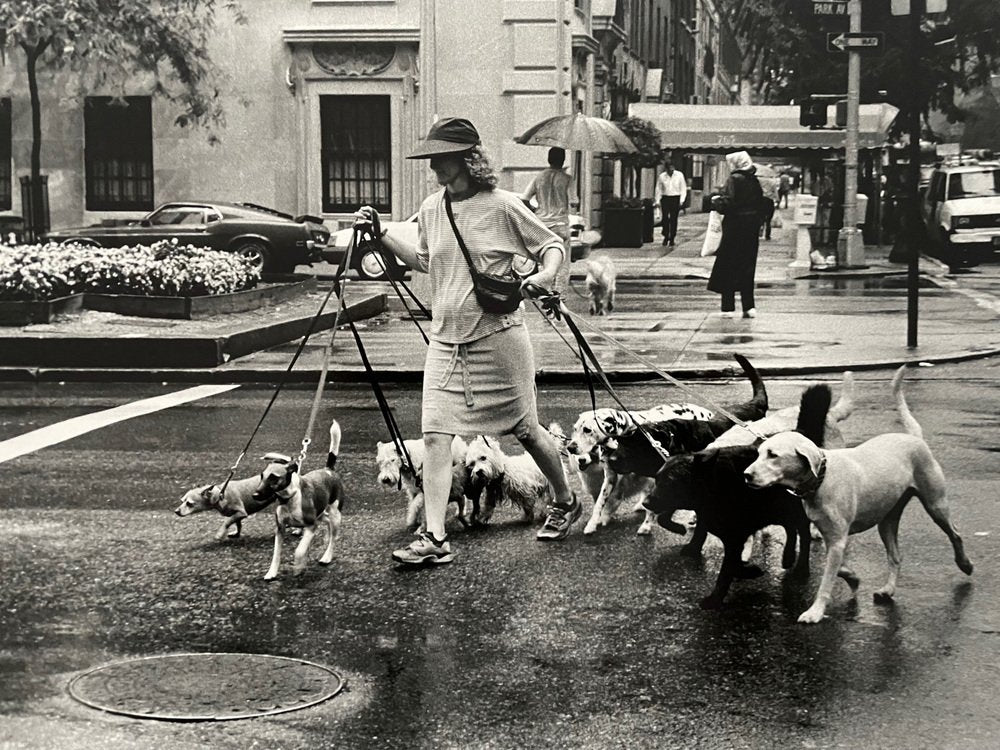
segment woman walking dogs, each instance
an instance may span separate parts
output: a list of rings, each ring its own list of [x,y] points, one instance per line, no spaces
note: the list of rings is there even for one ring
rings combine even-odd
[[[425,361],[422,400],[422,430],[425,444],[424,483],[426,530],[408,546],[394,551],[391,556],[401,564],[446,563],[455,558],[443,528],[452,475],[452,441],[454,435],[513,434],[530,454],[553,487],[555,500],[537,537],[542,540],[563,539],[582,511],[579,502],[569,489],[556,446],[537,420],[533,354],[520,304],[504,312],[488,312],[483,306],[495,308],[483,293],[483,278],[513,277],[514,258],[534,269],[520,284],[526,297],[551,287],[563,258],[563,241],[540,222],[513,193],[495,188],[497,179],[483,151],[478,133],[470,120],[448,117],[435,123],[422,143],[407,159],[427,159],[442,189],[425,199],[418,214],[419,239],[416,247],[381,228],[379,214],[368,205],[355,213],[357,225],[370,225],[385,247],[411,268],[430,274],[432,316],[429,350]]]
[[[763,192],[755,173],[755,168],[747,151],[739,151],[725,156],[732,172],[721,194],[712,198],[712,208],[723,214],[723,232],[707,288],[721,295],[721,317],[732,318],[735,314],[735,292],[740,292],[744,318],[756,318],[754,295],[755,274],[759,243],[758,236],[762,220]]]

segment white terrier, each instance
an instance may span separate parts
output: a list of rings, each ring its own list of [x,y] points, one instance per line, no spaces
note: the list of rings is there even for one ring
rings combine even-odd
[[[593,315],[604,315],[614,310],[614,300],[616,288],[616,270],[611,259],[606,256],[597,256],[587,262],[586,284],[590,298],[589,312]]]
[[[402,460],[393,443],[389,442],[377,442],[376,462],[378,469],[378,480],[384,487],[404,490],[407,498],[406,527],[420,532],[424,530],[424,498],[422,486],[425,451],[423,439],[408,439],[403,441],[413,467],[403,467]],[[452,488],[448,502],[456,504],[458,518],[463,525],[468,525],[465,515],[464,493],[467,477],[465,462],[467,443],[460,437],[456,436],[452,443]]]
[[[536,503],[541,500],[545,506],[554,500],[554,492],[548,481],[531,456],[527,454],[509,456],[505,454],[496,438],[477,436],[468,446],[465,459],[465,465],[473,491],[478,493],[485,488],[485,501],[480,511],[474,515],[473,521],[483,524],[489,523],[497,505],[506,500],[520,508],[526,522],[534,521]]]

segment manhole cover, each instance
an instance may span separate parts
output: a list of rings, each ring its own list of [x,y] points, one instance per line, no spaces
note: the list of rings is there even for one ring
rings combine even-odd
[[[344,687],[344,681],[337,673],[321,665],[294,658],[255,654],[215,653],[193,653],[149,657],[120,662],[95,668],[75,677],[68,685],[70,696],[88,706],[112,713],[141,718],[172,721],[217,721],[250,718],[292,711],[315,705],[336,695]]]

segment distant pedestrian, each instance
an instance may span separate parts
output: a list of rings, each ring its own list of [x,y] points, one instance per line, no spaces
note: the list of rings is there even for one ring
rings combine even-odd
[[[782,207],[782,201],[784,204],[783,208],[788,208],[788,196],[791,189],[791,178],[787,172],[782,172],[779,178],[778,187],[778,208]]]
[[[668,160],[665,164],[665,170],[657,178],[654,196],[654,201],[661,205],[663,245],[674,246],[679,213],[687,198],[687,187],[684,175],[673,167],[672,162]]]
[[[721,195],[713,196],[711,208],[723,214],[723,232],[707,288],[721,295],[721,317],[730,318],[735,316],[735,293],[740,292],[743,317],[756,318],[754,295],[756,265],[759,246],[759,231],[762,220],[763,193],[752,161],[746,150],[726,155],[731,173]]]
[[[555,146],[548,151],[549,167],[535,176],[522,197],[526,201],[536,198],[538,205],[536,214],[544,225],[564,240],[564,259],[554,285],[557,289],[564,289],[568,284],[570,261],[570,229],[569,220],[570,208],[579,206],[573,177],[564,170],[566,151]]]
[[[418,214],[418,240],[415,245],[381,227],[379,214],[372,206],[362,206],[355,214],[356,226],[367,227],[381,238],[383,246],[410,267],[429,273],[433,316],[423,377],[422,428],[425,450],[423,481],[426,530],[412,543],[393,552],[393,559],[403,564],[448,563],[455,557],[445,533],[445,518],[452,478],[452,445],[454,436],[513,434],[535,461],[553,488],[555,498],[536,537],[541,540],[564,539],[583,508],[568,485],[556,444],[538,422],[533,353],[521,305],[506,313],[487,311],[480,303],[469,264],[474,264],[478,273],[511,277],[515,256],[532,258],[538,270],[522,281],[522,294],[531,295],[539,288],[551,288],[565,251],[561,239],[546,228],[515,194],[496,188],[497,177],[483,151],[477,130],[468,119],[444,117],[432,126],[426,138],[407,159],[427,159],[441,188],[424,200]],[[460,246],[465,242],[468,259]]]

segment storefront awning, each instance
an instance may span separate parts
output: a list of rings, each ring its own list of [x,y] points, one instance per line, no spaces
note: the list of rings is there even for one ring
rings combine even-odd
[[[844,149],[844,130],[813,130],[799,125],[799,107],[778,105],[698,105],[634,103],[629,106],[629,115],[651,121],[660,131],[663,148],[692,152],[717,153],[738,149],[769,152]],[[859,149],[879,149],[886,144],[886,134],[899,110],[885,103],[861,105],[859,112]],[[828,121],[832,126],[835,120],[835,106],[829,106]]]

